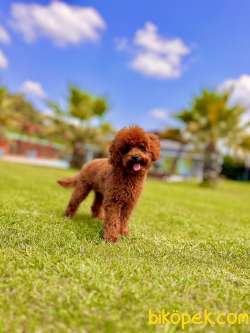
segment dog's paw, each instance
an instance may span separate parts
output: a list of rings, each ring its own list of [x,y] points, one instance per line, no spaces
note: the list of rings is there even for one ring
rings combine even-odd
[[[68,210],[66,210],[63,215],[65,217],[69,218],[69,219],[73,218],[74,214],[72,211]]]
[[[105,241],[108,242],[113,243],[117,242],[117,241],[119,237],[119,235],[106,233],[104,231],[104,235],[103,236]]]
[[[128,236],[129,232],[129,230],[126,226],[126,228],[121,228],[120,232],[121,236]]]
[[[92,217],[95,218],[96,218],[103,221],[105,220],[105,214],[103,213],[97,213],[97,214],[92,212]]]

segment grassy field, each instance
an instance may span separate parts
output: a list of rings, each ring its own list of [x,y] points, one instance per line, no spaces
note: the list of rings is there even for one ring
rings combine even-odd
[[[145,190],[132,218],[131,235],[114,245],[106,244],[101,237],[102,226],[100,221],[91,218],[89,214],[90,197],[81,207],[76,217],[71,221],[61,216],[68,200],[70,192],[57,186],[55,180],[73,172],[2,163],[0,169],[0,325],[3,332],[72,332],[91,333],[113,332],[117,333],[136,332],[179,332],[181,328],[175,325],[152,326],[148,324],[148,309],[156,312],[161,310],[194,313],[206,310],[214,312],[250,312],[250,185],[223,181],[217,190],[205,189],[193,184],[168,184],[156,181],[148,181]],[[202,325],[187,325],[185,331],[200,332],[250,332],[250,326],[245,324],[225,327]]]

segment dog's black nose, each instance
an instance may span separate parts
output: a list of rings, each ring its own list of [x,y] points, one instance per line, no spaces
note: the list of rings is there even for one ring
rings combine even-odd
[[[138,156],[133,156],[132,158],[133,162],[139,162],[140,161],[140,157]]]

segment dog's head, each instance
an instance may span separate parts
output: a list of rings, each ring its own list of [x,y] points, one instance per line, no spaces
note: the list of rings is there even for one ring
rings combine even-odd
[[[111,144],[109,151],[110,151],[110,163],[115,167],[123,168],[128,172],[135,173],[139,173],[148,170],[152,163],[153,162],[160,158],[160,142],[157,136],[152,133],[146,132],[141,128],[136,126],[132,126],[130,127],[124,128],[117,133],[114,139]]]

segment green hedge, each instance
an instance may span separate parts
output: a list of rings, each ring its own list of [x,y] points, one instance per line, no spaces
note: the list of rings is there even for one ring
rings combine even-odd
[[[235,180],[250,180],[250,168],[246,168],[244,162],[244,161],[230,157],[231,156],[225,156],[224,159],[223,163],[222,170],[221,174],[225,176],[227,178]]]

